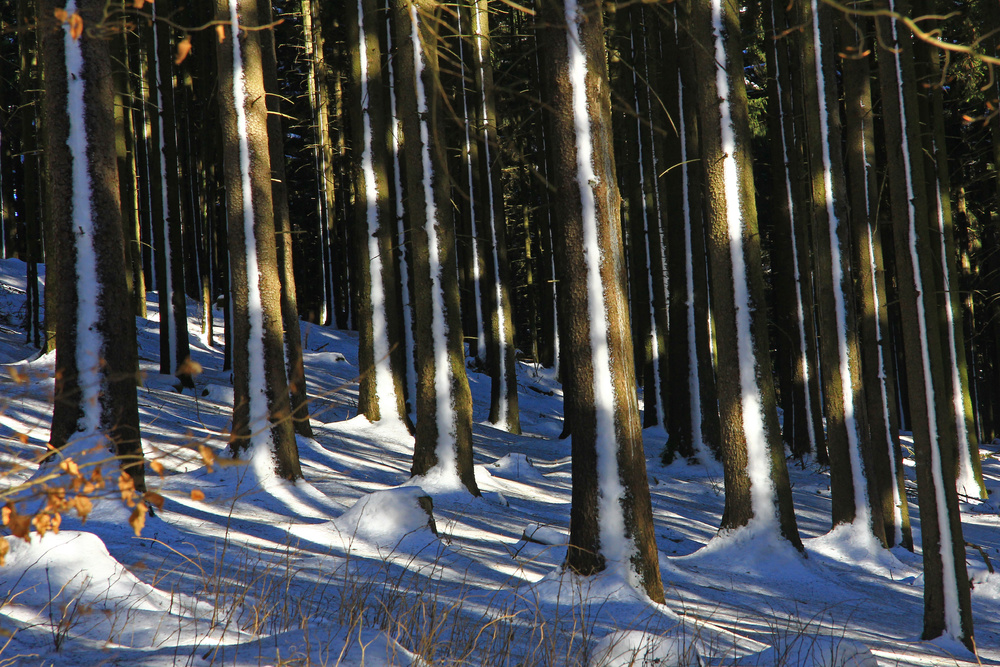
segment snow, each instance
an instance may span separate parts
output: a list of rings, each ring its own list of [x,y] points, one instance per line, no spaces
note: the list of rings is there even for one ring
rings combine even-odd
[[[359,34],[360,83],[362,106],[364,144],[362,148],[361,159],[368,232],[367,236],[374,374],[379,413],[381,419],[399,418],[390,359],[390,348],[387,319],[382,257],[379,245],[379,226],[378,193],[373,160],[374,137],[372,131],[370,101],[368,93],[368,52],[366,43],[369,37],[365,27],[365,17],[362,1],[358,0]]]
[[[568,0],[565,5],[569,77],[571,88],[576,144],[577,180],[582,208],[583,248],[589,311],[589,328],[595,414],[595,444],[597,455],[598,510],[601,552],[609,562],[624,566],[635,552],[635,547],[626,536],[622,504],[625,492],[618,471],[615,407],[617,398],[614,394],[608,333],[610,325],[604,299],[604,286],[601,274],[602,259],[595,195],[598,178],[595,167],[586,82],[588,66],[581,39],[579,23],[586,19],[575,0]]]
[[[21,655],[23,664],[216,665],[272,665],[291,660],[348,666],[455,664],[628,664],[632,649],[652,648],[647,665],[677,646],[690,647],[710,665],[776,665],[775,655],[799,655],[787,667],[816,664],[825,650],[870,651],[881,664],[905,667],[974,667],[975,659],[956,641],[922,642],[922,563],[919,553],[875,548],[866,533],[849,524],[829,533],[829,474],[816,466],[789,466],[805,559],[777,535],[755,540],[740,530],[715,538],[724,502],[718,473],[682,462],[660,465],[661,429],[645,431],[647,462],[666,605],[653,605],[617,574],[583,579],[563,573],[571,497],[570,442],[559,439],[562,394],[553,374],[519,364],[522,437],[487,426],[489,380],[470,370],[474,406],[474,463],[485,499],[408,485],[414,439],[400,423],[372,423],[355,415],[358,335],[302,323],[315,439],[297,438],[305,479],[293,487],[264,487],[242,463],[223,459],[233,399],[229,373],[221,371],[221,345],[211,349],[192,336],[192,356],[206,369],[183,394],[159,378],[158,303],[150,298],[150,320],[137,320],[145,386],[138,391],[146,456],[164,465],[164,476],[148,473],[148,484],[166,500],[138,538],[126,522],[131,510],[110,494],[97,501],[85,524],[69,512],[59,534],[32,535],[31,543],[5,536],[11,548],[0,574],[0,631],[12,633],[0,643],[0,660]],[[1,496],[38,474],[51,412],[53,357],[0,368],[5,409],[0,420]],[[968,550],[974,620],[982,664],[1000,663],[1000,576],[988,572],[981,554]],[[983,470],[992,499],[962,506],[966,540],[983,548],[994,567],[1000,560],[1000,458],[989,444]],[[33,359],[21,336],[0,330],[0,358]],[[84,468],[106,455],[83,439],[66,451]],[[17,284],[26,269],[21,260],[2,260],[0,283]],[[434,538],[417,498],[430,494],[438,537]],[[210,470],[197,449],[201,444],[218,457]],[[26,385],[7,380],[10,367],[28,375]],[[920,512],[914,502],[909,507],[919,544]],[[197,304],[189,301],[189,322],[200,317]],[[484,630],[467,656],[468,637]],[[429,623],[431,604],[440,614]]]
[[[82,412],[78,424],[86,434],[99,430],[101,419],[100,395],[103,385],[100,370],[101,358],[104,353],[104,340],[98,328],[100,285],[97,275],[97,262],[94,244],[94,212],[92,208],[92,184],[88,161],[88,139],[85,127],[85,78],[83,74],[84,64],[81,43],[70,36],[70,25],[63,25],[67,83],[68,130],[67,143],[71,158],[72,187],[71,210],[73,218],[72,226],[78,231],[75,245],[77,285],[94,285],[94,290],[80,289],[77,296],[77,343],[75,351]],[[70,16],[76,12],[76,0],[69,0],[65,9]]]
[[[722,0],[712,0],[714,51],[717,64],[716,79],[720,108],[725,199],[730,245],[739,365],[739,379],[742,392],[742,417],[747,449],[747,470],[751,485],[751,494],[754,518],[749,528],[756,531],[777,530],[777,511],[774,486],[771,477],[771,466],[760,391],[757,383],[750,295],[748,291],[749,282],[743,246],[743,215],[739,191],[739,176],[736,158],[738,149],[729,100],[730,93],[727,69],[728,60],[724,35],[724,11]]]

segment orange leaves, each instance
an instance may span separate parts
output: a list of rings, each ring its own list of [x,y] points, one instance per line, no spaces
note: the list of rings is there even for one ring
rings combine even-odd
[[[215,28],[217,35],[219,44],[225,42],[225,29],[223,25],[216,25]]]
[[[84,30],[84,23],[83,19],[79,14],[75,12],[71,15],[64,9],[60,8],[56,8],[53,12],[56,19],[63,24],[69,24],[69,32],[70,36],[74,41],[79,39],[82,35]]]
[[[74,41],[79,39],[83,32],[83,19],[78,13],[74,13],[70,18],[70,36]]]
[[[184,61],[190,52],[192,47],[190,37],[186,37],[177,44],[177,51],[174,64],[179,65]],[[177,374],[195,375],[201,373],[202,369],[199,363],[188,358],[185,361],[178,370]],[[190,370],[187,368],[190,366]]]
[[[215,462],[216,458],[214,451],[206,445],[200,444],[198,447],[199,452],[207,467],[211,471]]]
[[[190,493],[191,498],[196,501],[200,501],[204,500],[206,496],[202,491],[197,489],[193,489]]]
[[[162,510],[166,499],[158,493],[151,491],[147,491],[143,496],[143,500],[159,510]]]
[[[146,516],[148,509],[144,502],[137,502],[129,519],[129,524],[133,529],[137,537],[139,537],[143,528],[144,528]]]
[[[20,515],[12,503],[8,502],[0,511],[3,525],[7,526],[13,535],[26,541],[30,541],[29,533],[32,521],[32,517],[28,515]]]

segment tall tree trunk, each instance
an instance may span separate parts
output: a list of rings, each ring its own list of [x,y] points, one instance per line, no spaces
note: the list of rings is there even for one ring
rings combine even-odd
[[[106,39],[85,30],[78,36],[72,35],[69,21],[61,25],[51,17],[61,8],[71,17],[79,15],[86,24],[96,25],[102,18],[103,0],[62,3],[43,0],[39,16],[44,19],[39,28],[44,56],[44,86],[46,111],[47,195],[51,208],[54,244],[50,248],[50,275],[58,280],[57,298],[49,302],[56,324],[56,385],[50,444],[59,449],[71,440],[96,436],[104,439],[141,492],[145,487],[136,386],[138,367],[135,324],[125,280],[125,252],[116,165],[111,62]]]
[[[802,550],[792,506],[791,491],[778,425],[765,316],[763,274],[754,198],[748,117],[738,13],[734,4],[720,0],[692,0],[691,32],[694,43],[712,47],[695,50],[702,124],[700,134],[712,282],[712,311],[718,337],[718,387],[721,418],[722,457],[726,495],[722,527],[729,530],[752,524],[781,535],[796,548]]]
[[[556,199],[555,232],[561,320],[565,343],[563,368],[572,381],[563,387],[568,416],[572,418],[573,492],[566,566],[578,574],[591,575],[607,568],[635,577],[652,600],[663,601],[640,425],[627,308],[619,197],[612,154],[610,104],[600,3],[570,1],[545,3],[541,11],[546,23],[543,46],[548,67],[543,92],[550,109],[550,143]]]
[[[184,288],[184,259],[181,231],[182,227],[177,142],[177,121],[174,109],[172,27],[158,19],[159,11],[168,17],[173,9],[172,0],[161,0],[158,4],[150,4],[153,22],[150,60],[152,64],[156,107],[154,137],[159,136],[159,142],[154,144],[154,160],[158,160],[160,181],[152,186],[160,188],[161,214],[154,217],[160,234],[153,242],[158,262],[158,281],[160,324],[160,373],[165,374],[176,374],[183,386],[194,387],[193,379],[185,369],[190,353],[187,324],[186,299]]]
[[[470,0],[472,82],[472,100],[476,151],[476,209],[480,215],[476,226],[482,233],[480,246],[485,262],[486,274],[481,282],[482,300],[487,309],[485,315],[488,370],[491,378],[491,395],[490,422],[514,434],[520,433],[513,317],[510,293],[510,271],[508,263],[506,224],[499,157],[496,115],[494,109],[494,91],[493,72],[490,56],[491,49],[488,0]]]
[[[879,70],[885,126],[895,254],[910,413],[917,468],[918,498],[924,568],[924,639],[931,639],[944,635],[961,641],[974,651],[970,589],[955,481],[956,439],[954,409],[946,399],[948,387],[942,355],[941,332],[937,316],[939,304],[934,288],[928,197],[921,140],[912,41],[902,25],[885,15],[875,19],[885,47],[879,53]],[[879,0],[875,7],[909,16],[910,8],[906,1]]]
[[[679,160],[664,167],[676,165],[682,178],[680,206],[683,212],[684,232],[683,246],[686,254],[684,266],[685,281],[689,286],[687,297],[690,301],[683,320],[688,328],[688,363],[691,374],[686,385],[694,398],[697,394],[697,409],[692,397],[692,435],[697,447],[697,429],[704,445],[718,458],[721,446],[721,430],[710,312],[709,261],[707,246],[707,226],[706,211],[703,204],[704,170],[699,156],[701,152],[700,133],[700,115],[698,93],[701,85],[695,65],[695,45],[691,36],[691,2],[677,4],[675,10],[679,91],[678,131],[680,135]],[[672,331],[669,340],[675,340]]]
[[[358,411],[371,421],[407,418],[404,400],[405,357],[398,275],[393,256],[396,222],[389,192],[388,167],[389,126],[392,116],[386,100],[379,32],[378,3],[374,0],[357,0],[349,6],[349,38],[354,55],[351,85],[353,141],[355,148],[355,190],[358,196],[356,240],[362,270],[357,277],[361,313],[359,331],[359,367],[360,371]]]
[[[293,262],[293,246],[285,166],[284,130],[282,126],[282,114],[279,100],[276,55],[273,30],[263,30],[261,34],[263,76],[265,89],[272,92],[267,93],[267,128],[273,209],[282,319],[284,330],[285,359],[292,421],[296,432],[304,437],[312,437],[313,433],[309,419],[308,400]],[[258,2],[259,24],[268,25],[274,22],[270,2]]]
[[[38,50],[39,40],[35,32],[27,27],[35,25],[37,18],[37,4],[32,0],[18,0],[17,22],[22,28],[18,38],[20,65],[18,76],[19,87],[28,98],[22,111],[21,124],[24,179],[23,207],[25,234],[25,259],[27,266],[25,329],[27,333],[26,342],[37,347],[42,346],[38,269],[38,263],[43,261],[42,232],[42,209],[40,201],[42,162],[42,101],[38,95],[28,91],[37,91],[40,87],[41,70]]]
[[[936,214],[931,224],[932,250],[937,258],[936,288],[941,300],[941,327],[947,378],[950,385],[949,400],[954,416],[957,439],[956,476],[959,494],[980,499],[987,499],[971,404],[956,260],[950,181],[943,104],[943,80],[938,52],[929,45],[918,40],[914,47],[918,70],[917,75],[925,86],[926,103],[921,105],[922,118],[925,128],[922,134],[927,165],[929,203]],[[914,0],[914,9],[918,16],[938,12],[937,2],[930,0]]]
[[[445,171],[444,145],[430,143],[443,119],[442,92],[438,75],[438,38],[435,27],[441,8],[430,0],[394,0],[395,21],[397,93],[406,153],[406,175],[414,275],[417,384],[416,409],[416,436],[412,475],[457,488],[464,486],[473,496],[481,495],[475,480],[472,458],[472,413],[471,394],[465,370],[457,276],[454,221],[450,208],[450,184]]]
[[[271,176],[261,42],[258,30],[239,31],[241,23],[255,28],[262,12],[256,0],[216,0],[216,16],[228,26],[225,41],[217,50],[227,200],[233,331],[234,411],[230,448],[234,455],[248,454],[257,476],[276,475],[292,482],[302,476],[292,422],[286,375],[278,267],[271,185]]]
[[[794,20],[780,2],[768,0],[764,5],[771,37],[765,40],[768,77],[768,117],[772,163],[775,167],[774,192],[776,215],[772,262],[776,326],[779,336],[775,343],[777,350],[778,376],[784,416],[783,439],[797,457],[811,452],[824,461],[826,451],[819,394],[819,370],[816,363],[816,340],[812,315],[813,308],[811,254],[808,250],[808,197],[801,186],[805,170],[800,149],[801,119],[796,118],[792,91],[800,80],[798,58],[791,54],[796,41],[786,33]]]
[[[834,56],[833,8],[820,5],[819,0],[799,4],[801,23],[806,26],[802,39],[807,154],[812,185],[812,211],[816,290],[820,329],[825,333],[820,338],[820,357],[830,465],[833,524],[852,523],[867,527],[884,544],[885,538],[880,505],[871,504],[868,483],[871,472],[871,445],[864,406],[850,263],[850,229],[848,217],[845,174],[841,150],[842,136]]]
[[[876,152],[869,63],[863,52],[870,35],[871,20],[858,15],[849,23],[841,19],[839,51],[848,55],[841,62],[846,113],[845,120],[846,165],[850,182],[851,236],[855,274],[857,313],[866,413],[872,448],[872,465],[869,480],[872,503],[880,506],[887,546],[903,545],[912,550],[912,539],[905,490],[895,391],[893,385],[892,351],[889,346],[881,240],[876,227],[879,203],[876,174]]]

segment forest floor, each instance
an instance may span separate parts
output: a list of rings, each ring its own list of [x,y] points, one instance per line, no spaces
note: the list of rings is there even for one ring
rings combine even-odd
[[[912,458],[907,458],[908,500],[919,552],[876,549],[849,527],[830,532],[829,472],[813,463],[789,462],[798,522],[807,549],[804,557],[775,539],[716,536],[724,501],[721,468],[677,462],[665,468],[659,458],[667,435],[655,427],[644,432],[666,605],[656,605],[610,576],[582,579],[563,573],[571,498],[570,441],[561,439],[561,388],[550,371],[522,363],[519,368],[521,436],[512,436],[487,424],[490,379],[471,370],[476,474],[483,498],[408,484],[413,439],[399,426],[371,424],[355,415],[358,370],[356,333],[303,324],[314,439],[298,438],[305,479],[297,484],[257,483],[244,465],[223,460],[232,403],[231,374],[222,370],[222,347],[191,335],[192,357],[204,367],[193,390],[178,391],[173,377],[158,375],[157,295],[150,294],[150,319],[138,321],[143,384],[139,392],[145,454],[163,468],[147,481],[166,500],[136,538],[127,508],[109,492],[84,523],[68,512],[58,534],[7,539],[12,547],[0,572],[0,665],[497,665],[697,665],[696,652],[707,665],[869,665],[868,651],[880,665],[976,665],[976,658],[953,641],[922,642],[922,566]],[[8,498],[15,487],[38,477],[51,417],[54,357],[39,358],[23,343],[24,265],[16,260],[0,262],[0,456],[4,463],[0,492]],[[982,449],[990,500],[962,502],[967,555],[980,664],[1000,664],[1000,575],[988,570],[1000,566],[1000,464],[995,444]],[[431,532],[416,497],[431,494],[437,535]],[[82,444],[74,450],[78,462],[95,461]],[[188,327],[200,330],[193,305]]]

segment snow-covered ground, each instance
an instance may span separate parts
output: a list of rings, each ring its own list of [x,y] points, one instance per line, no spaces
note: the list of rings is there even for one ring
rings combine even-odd
[[[487,426],[490,380],[470,371],[475,408],[475,461],[482,499],[408,486],[412,439],[401,427],[371,424],[355,416],[357,336],[350,332],[303,325],[315,440],[299,439],[305,482],[255,487],[245,467],[223,459],[232,398],[230,374],[221,371],[221,344],[211,349],[193,335],[192,354],[204,369],[193,389],[178,394],[173,378],[158,375],[157,304],[153,294],[149,321],[139,321],[140,359],[146,374],[139,395],[146,455],[163,474],[149,473],[149,485],[166,500],[137,538],[116,485],[106,488],[84,524],[72,510],[64,516],[59,534],[33,535],[30,544],[14,536],[0,576],[0,665],[452,665],[694,665],[696,652],[710,665],[976,665],[974,658],[955,642],[922,642],[922,559],[904,550],[880,551],[846,529],[829,532],[829,474],[813,465],[790,464],[797,515],[809,557],[774,542],[715,537],[723,505],[721,469],[658,463],[665,433],[646,430],[647,459],[667,605],[656,606],[612,576],[579,579],[562,573],[570,505],[570,442],[556,439],[562,430],[560,386],[546,370],[519,366],[522,437]],[[0,455],[5,463],[0,490],[7,497],[18,484],[38,476],[51,414],[53,358],[34,360],[16,327],[23,296],[23,263],[0,262],[0,387]],[[989,574],[986,561],[1000,565],[1000,493],[989,501],[962,504],[965,539],[983,550],[968,549],[976,638],[982,664],[1000,664],[1000,574]],[[990,491],[1000,490],[1000,462],[990,445],[984,467]],[[418,498],[427,493],[433,497],[434,535]],[[80,444],[75,461],[100,459]],[[910,509],[919,539],[919,515],[912,495]],[[192,305],[190,331],[200,330]]]

